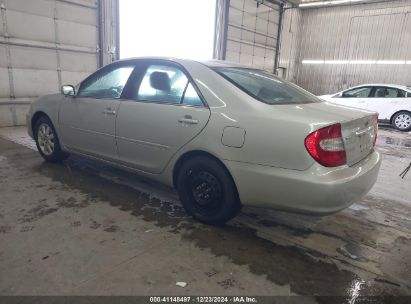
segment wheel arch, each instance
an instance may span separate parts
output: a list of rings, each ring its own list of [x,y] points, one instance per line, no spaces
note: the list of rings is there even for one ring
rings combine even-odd
[[[32,131],[33,137],[34,135],[34,129],[35,125],[38,120],[39,119],[44,116],[51,120],[49,115],[42,111],[37,111],[32,117],[31,121],[31,125],[30,126]]]
[[[190,151],[186,152],[179,157],[175,165],[174,165],[172,177],[173,186],[176,190],[177,188],[177,180],[179,172],[183,164],[190,159],[194,157],[201,156],[208,157],[215,160],[216,161],[227,171],[235,187],[238,196],[240,195],[239,194],[236,183],[231,173],[227,167],[219,158],[208,152],[207,152],[200,150],[192,150],[194,151]]]

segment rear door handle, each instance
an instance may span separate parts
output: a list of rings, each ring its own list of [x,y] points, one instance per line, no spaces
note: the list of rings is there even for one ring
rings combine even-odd
[[[106,108],[102,113],[108,115],[115,115],[116,113],[116,111],[110,108]]]
[[[198,124],[199,122],[198,120],[194,119],[193,119],[191,115],[185,115],[184,118],[179,119],[178,122],[185,124],[190,124],[188,125],[194,124]]]
[[[199,123],[198,120],[190,119],[180,119],[178,120],[180,123],[189,124],[197,124]]]

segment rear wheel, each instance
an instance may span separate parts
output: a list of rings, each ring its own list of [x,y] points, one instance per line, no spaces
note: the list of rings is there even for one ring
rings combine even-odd
[[[177,186],[181,202],[188,213],[198,220],[205,223],[212,224],[222,224],[233,218],[241,208],[236,188],[232,179],[226,168],[217,161],[208,157],[199,156],[188,160],[181,168],[178,175]]]
[[[34,127],[34,131],[35,139],[38,150],[41,155],[46,161],[53,162],[58,162],[66,159],[69,155],[61,150],[61,149],[58,137],[53,125],[48,117],[44,116],[39,118],[36,122]]]
[[[393,127],[401,131],[410,131],[411,129],[411,113],[407,111],[400,111],[393,116],[392,123]]]

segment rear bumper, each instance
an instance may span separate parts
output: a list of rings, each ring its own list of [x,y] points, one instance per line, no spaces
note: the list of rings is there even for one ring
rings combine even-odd
[[[242,204],[253,206],[286,210],[305,213],[324,214],[336,212],[349,206],[368,192],[376,182],[381,162],[381,155],[375,151],[351,168],[347,166],[334,168],[327,168],[315,163],[306,171],[291,170],[230,161],[224,162],[234,178]]]

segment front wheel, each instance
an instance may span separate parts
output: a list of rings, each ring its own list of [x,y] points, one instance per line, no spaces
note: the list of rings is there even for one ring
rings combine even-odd
[[[180,199],[187,213],[191,215],[199,221],[209,224],[222,224],[233,218],[241,208],[236,188],[232,179],[225,167],[216,160],[208,157],[199,156],[188,160],[181,168],[178,175],[177,186]]]
[[[400,111],[393,116],[392,123],[393,127],[401,131],[410,131],[411,129],[411,113],[407,111]]]
[[[53,125],[48,117],[44,116],[37,120],[35,124],[34,131],[35,139],[38,150],[41,155],[46,161],[53,162],[58,162],[66,159],[69,155],[61,150],[61,149],[58,137]]]

